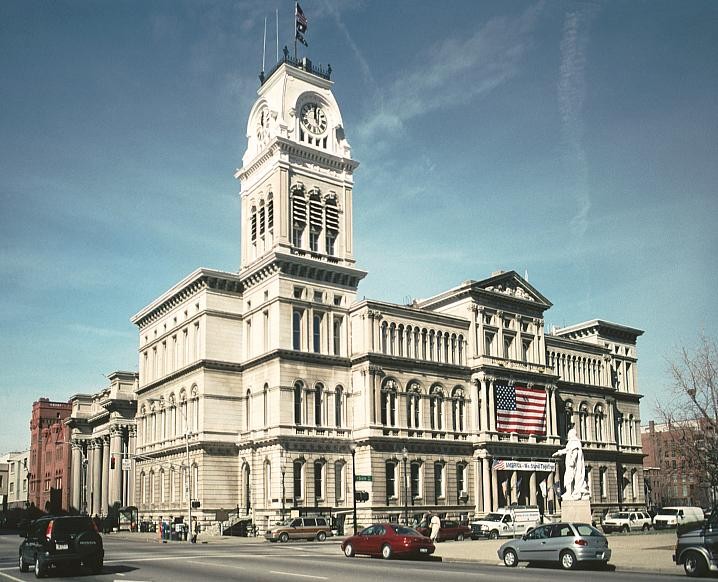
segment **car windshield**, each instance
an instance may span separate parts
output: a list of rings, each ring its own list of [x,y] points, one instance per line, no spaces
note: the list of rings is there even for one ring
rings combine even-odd
[[[501,521],[502,517],[504,517],[500,514],[494,513],[490,513],[482,520],[485,521]]]
[[[76,533],[94,529],[89,517],[68,517],[65,518],[54,520],[53,525],[53,533],[57,535],[62,535]]]
[[[626,512],[623,512],[619,513],[613,514],[613,517],[617,519],[629,519],[630,515],[630,514]]]
[[[574,526],[580,536],[587,537],[605,537],[602,533],[592,526],[587,524],[575,524]]]
[[[658,515],[676,515],[678,514],[678,510],[676,509],[663,509],[659,510]]]

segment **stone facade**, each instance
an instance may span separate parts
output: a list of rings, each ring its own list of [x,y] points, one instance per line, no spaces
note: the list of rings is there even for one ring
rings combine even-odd
[[[9,453],[6,458],[8,469],[7,493],[8,509],[24,509],[28,503],[28,478],[30,458],[30,450],[25,451]]]
[[[71,399],[72,411],[65,423],[71,431],[72,453],[72,493],[71,506],[74,511],[102,516],[107,515],[109,508],[116,504],[122,507],[134,506],[134,463],[136,432],[135,428],[137,373],[117,371],[108,375],[109,386],[94,394],[76,394]]]
[[[360,522],[420,515],[429,510],[464,518],[512,503],[538,504],[549,513],[558,512],[561,468],[550,459],[574,423],[584,444],[595,510],[643,504],[641,459],[635,342],[642,331],[596,319],[545,334],[544,313],[552,303],[513,270],[463,284],[429,299],[405,305],[356,298],[358,283],[367,274],[354,267],[352,219],[353,173],[359,164],[353,160],[327,72],[287,58],[263,82],[249,117],[247,150],[236,176],[242,183],[241,267],[239,274],[200,268],[131,318],[139,331],[137,498],[141,518],[187,517],[189,500],[199,501],[195,516],[208,523],[229,509],[251,518],[260,529],[291,513],[348,516],[353,506],[352,470],[357,474],[356,488],[369,496],[358,508]],[[497,419],[497,395],[522,387],[541,397],[540,429],[531,434],[508,430]]]

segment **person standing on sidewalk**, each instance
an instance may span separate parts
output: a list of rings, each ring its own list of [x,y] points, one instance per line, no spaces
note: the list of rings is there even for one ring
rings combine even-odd
[[[432,543],[436,543],[441,525],[440,519],[437,514],[433,514],[431,518],[430,525],[430,538]]]

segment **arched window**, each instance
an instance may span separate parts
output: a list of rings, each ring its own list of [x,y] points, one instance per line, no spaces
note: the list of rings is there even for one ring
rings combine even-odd
[[[430,395],[430,413],[431,429],[436,430],[443,430],[443,412],[444,396],[443,389],[438,384],[432,387]]]
[[[274,222],[273,201],[273,194],[269,191],[267,198],[267,229],[271,235],[273,231]]]
[[[335,427],[343,427],[343,389],[341,386],[337,386],[335,390]]]
[[[251,223],[250,227],[251,231],[251,241],[252,245],[256,245],[257,237],[257,224],[258,220],[257,211],[257,207],[252,205],[250,213],[251,219],[250,217]]]
[[[454,388],[452,395],[452,430],[455,432],[464,432],[465,393],[462,387],[458,386]]]
[[[304,190],[303,186],[296,186],[292,193],[292,243],[294,247],[301,248],[303,235],[307,222],[307,204],[304,195]]]
[[[193,408],[192,413],[192,430],[195,432],[199,432],[199,397],[197,385],[193,386],[191,391]]]
[[[259,230],[259,234],[262,238],[264,236],[266,229],[266,213],[265,209],[264,200],[260,201],[258,216]]]
[[[456,475],[457,497],[459,501],[468,497],[467,477],[468,471],[466,463],[461,462],[456,464]]]
[[[169,492],[170,502],[177,502],[176,486],[176,482],[177,476],[174,467],[171,467],[169,473]]]
[[[417,382],[410,382],[407,388],[407,424],[409,428],[419,429],[421,425],[420,422],[420,409],[421,393],[419,385]]]
[[[319,252],[319,243],[323,222],[323,209],[318,188],[310,192],[309,209],[309,221],[310,225],[309,234],[309,247],[311,252]]]
[[[269,413],[268,392],[269,388],[267,383],[265,383],[263,389],[263,427],[267,427],[269,423]]]
[[[197,464],[193,462],[192,469],[192,486],[190,494],[194,500],[199,497],[199,468]]]
[[[567,436],[568,432],[573,426],[573,402],[569,400],[565,402],[564,407],[564,415],[563,413],[564,420],[564,424],[563,437]]]
[[[325,480],[324,476],[325,468],[325,463],[322,461],[316,461],[314,464],[314,484],[315,500],[317,501],[324,500],[326,496],[325,491]]]
[[[268,508],[271,502],[272,496],[271,468],[271,464],[269,460],[265,460],[264,467],[264,504],[265,508]]]
[[[159,485],[160,503],[163,504],[166,502],[165,491],[166,484],[165,481],[165,473],[164,469],[160,469],[159,474],[160,478],[159,479]]]
[[[422,476],[421,471],[422,464],[418,461],[412,461],[410,465],[410,486],[411,492],[410,492],[412,500],[423,498]]]
[[[323,386],[320,382],[315,386],[314,397],[314,417],[316,426],[322,426],[322,419]]]
[[[335,248],[339,230],[339,223],[338,210],[336,200],[336,196],[329,195],[326,200],[325,210],[326,230],[326,235],[325,242],[327,255],[335,255],[336,250]]]
[[[321,352],[321,335],[322,319],[322,314],[315,313],[313,317],[313,350],[316,354]]]
[[[632,446],[636,445],[635,430],[635,422],[632,413],[628,418],[628,444]]]
[[[380,324],[380,345],[381,353],[388,354],[388,345],[387,347],[388,339],[388,323],[385,321]]]
[[[395,414],[396,392],[396,382],[392,379],[388,379],[384,381],[381,390],[381,421],[384,426],[392,426]]]
[[[335,463],[334,468],[335,476],[334,474],[335,490],[335,500],[337,503],[343,501],[345,498],[346,485],[345,470],[345,464],[342,460]]]
[[[302,424],[302,408],[303,388],[303,384],[297,380],[294,385],[293,403],[294,405],[294,420],[295,424]]]
[[[595,407],[594,412],[594,440],[603,444],[604,440],[604,411],[602,405],[599,404]]]
[[[435,498],[437,501],[445,497],[445,467],[443,463],[439,462],[434,464],[434,474],[435,494]]]
[[[394,379],[386,379],[382,385],[381,394],[381,423],[385,426],[396,426],[396,413],[397,391],[397,385]]]
[[[397,482],[397,469],[398,463],[395,461],[391,460],[386,462],[385,467],[386,488],[387,504],[390,499],[395,499],[398,497]]]
[[[579,439],[586,441],[590,440],[590,436],[588,430],[588,403],[581,403],[579,410]]]
[[[457,340],[458,350],[458,364],[463,365],[464,361],[463,349],[464,341],[463,335],[459,335]]]

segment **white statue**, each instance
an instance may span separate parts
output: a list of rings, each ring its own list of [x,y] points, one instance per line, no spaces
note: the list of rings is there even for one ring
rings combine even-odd
[[[554,453],[552,457],[566,456],[566,464],[564,478],[564,487],[565,491],[562,498],[568,500],[580,500],[590,498],[590,493],[585,478],[585,468],[584,459],[581,442],[578,437],[575,429],[571,428],[568,433],[568,440],[565,448]]]

